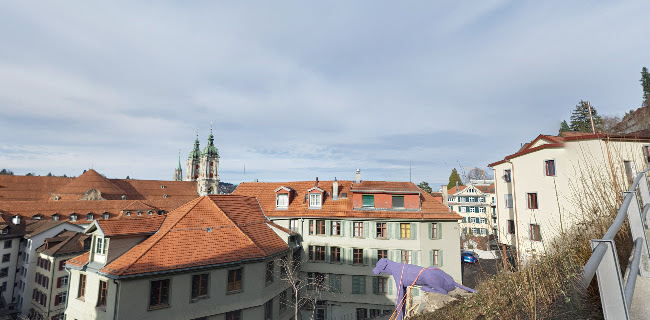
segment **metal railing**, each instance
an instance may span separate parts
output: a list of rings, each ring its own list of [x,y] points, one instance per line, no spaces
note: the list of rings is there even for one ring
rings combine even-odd
[[[647,176],[650,168],[637,174],[628,191],[624,193],[625,197],[615,219],[605,234],[602,239],[591,240],[592,254],[583,269],[583,287],[587,287],[596,274],[598,283],[604,319],[630,319],[630,308],[634,293],[637,276],[650,277],[650,263],[645,224],[647,215],[650,208],[650,194]],[[626,272],[627,280],[624,285],[624,278],[621,274],[614,238],[619,231],[627,217],[634,246]],[[641,207],[639,203],[639,194],[641,198]]]

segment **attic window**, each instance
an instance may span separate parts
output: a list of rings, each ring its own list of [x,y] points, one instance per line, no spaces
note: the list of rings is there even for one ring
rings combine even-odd
[[[76,213],[74,213],[70,215],[69,218],[70,221],[77,221],[77,217],[78,217]]]
[[[152,215],[153,213],[152,209],[151,211],[150,209],[148,212],[149,215]]]
[[[126,211],[126,216],[130,216],[131,214],[131,212],[130,211]]]
[[[281,208],[287,208],[289,204],[289,195],[286,193],[281,193],[276,195],[276,207]]]
[[[165,194],[164,193],[163,198],[167,198],[168,196],[169,195]]]
[[[312,208],[318,208],[322,207],[322,195],[318,193],[310,193],[309,196],[309,207]]]
[[[341,197],[342,199],[346,199],[347,197],[347,193],[341,193]]]
[[[54,201],[58,201],[60,198],[60,196],[54,196]]]
[[[126,200],[126,195],[122,195],[121,198],[122,200]]]
[[[140,216],[142,215],[142,211],[138,211],[137,215]]]
[[[9,230],[9,229],[10,228],[6,227],[2,229],[2,234],[8,234]]]
[[[86,216],[86,220],[88,221],[92,221],[94,219],[94,215],[92,213],[88,213]]]
[[[52,215],[51,219],[54,221],[58,221],[60,219],[60,215],[59,214],[56,214]]]
[[[161,185],[161,189],[164,189],[166,187],[163,185]]]
[[[102,219],[109,219],[110,215],[108,212],[104,212],[102,215]]]
[[[42,220],[43,218],[41,214],[37,214],[33,216],[32,219],[33,220]]]

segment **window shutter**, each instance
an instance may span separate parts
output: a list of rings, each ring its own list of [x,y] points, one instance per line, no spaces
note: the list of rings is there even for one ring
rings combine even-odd
[[[352,265],[354,260],[354,258],[353,249],[351,248],[346,248],[348,249],[344,249],[348,251],[348,264]]]
[[[363,229],[364,227],[363,233],[363,237],[365,238],[369,238],[369,224],[370,226],[369,222],[363,222]]]
[[[395,285],[393,280],[392,277],[389,277],[388,280],[388,285],[387,283],[388,289],[388,294],[391,295],[393,294],[393,287],[397,286]]]
[[[366,249],[364,249],[363,252],[363,262],[365,266],[369,265],[370,257],[370,250]]]
[[[330,236],[331,234],[331,220],[325,220],[325,234],[326,236]]]
[[[412,251],[412,264],[417,265],[419,265],[418,255],[418,251]]]
[[[430,250],[430,260],[429,264],[430,266],[434,266],[434,251],[432,250]]]
[[[443,265],[443,255],[444,257],[443,251],[441,248],[439,251],[439,266],[442,267]]]
[[[358,276],[352,276],[352,293],[359,293],[359,280]]]
[[[340,225],[340,229],[341,237],[345,237],[346,235],[346,230],[345,232],[346,228],[347,222],[348,221],[342,220]]]
[[[354,231],[353,233],[354,225],[354,221],[351,221],[353,222],[348,223],[348,230],[347,230],[349,233],[350,237],[354,237]]]
[[[325,262],[329,263],[331,258],[330,259],[331,250],[329,246],[326,246],[325,249]]]
[[[386,223],[387,231],[387,237],[388,239],[392,239],[394,238],[392,226],[392,223]]]
[[[411,223],[410,226],[411,235],[411,239],[413,240],[417,239],[417,228],[418,224],[416,223]]]
[[[415,297],[419,296],[419,289],[415,288],[412,288],[411,290],[412,296],[417,296]]]
[[[60,276],[57,280],[57,288],[60,288],[61,286],[61,278]]]
[[[57,306],[59,305],[59,295],[57,295],[55,296],[54,305]]]
[[[435,223],[429,223],[428,225],[428,229],[429,239],[433,239],[433,224]]]
[[[437,223],[438,225],[437,231],[438,235],[438,238],[436,239],[442,239],[442,232],[443,228],[442,227],[442,223]]]
[[[397,239],[401,239],[400,224],[401,223],[396,223],[394,224],[395,230],[395,236],[396,234],[395,238]]]
[[[379,292],[378,288],[379,284],[379,282],[378,284],[379,278],[375,277],[373,277],[373,294],[378,294]]]
[[[346,249],[344,248],[340,248],[340,262],[341,264],[345,264],[346,262]]]

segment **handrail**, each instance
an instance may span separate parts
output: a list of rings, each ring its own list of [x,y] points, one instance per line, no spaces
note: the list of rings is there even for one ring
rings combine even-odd
[[[629,189],[626,193],[624,200],[612,224],[608,229],[602,239],[605,240],[613,240],[623,224],[627,215],[628,209],[633,197],[633,194],[644,175],[643,174],[650,171],[650,167],[645,170],[638,173]],[[583,284],[586,288],[590,284],[607,250],[606,246],[601,243],[594,249],[590,258],[585,265],[583,269]],[[647,209],[643,212],[647,212]]]
[[[629,308],[631,304],[634,293],[636,282],[640,267],[640,263],[643,241],[642,237],[638,237],[634,242],[633,260],[632,260],[629,273],[624,292],[626,300],[625,300]]]

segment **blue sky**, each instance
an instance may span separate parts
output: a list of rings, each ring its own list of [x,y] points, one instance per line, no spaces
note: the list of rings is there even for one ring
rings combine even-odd
[[[384,1],[278,2],[166,1],[142,3],[114,1],[107,4],[72,1],[60,3],[0,2],[0,166],[21,173],[77,175],[91,167],[113,178],[171,179],[180,149],[183,161],[192,147],[198,127],[202,149],[206,144],[211,122],[221,157],[220,180],[233,183],[258,179],[263,181],[352,179],[358,167],[366,180],[408,180],[410,166],[413,182],[446,183],[452,167],[483,167],[513,152],[540,133],[554,134],[580,100],[590,100],[600,114],[620,115],[641,105],[640,69],[650,65],[649,1],[550,1],[546,2],[466,1],[422,1],[405,3]]]

